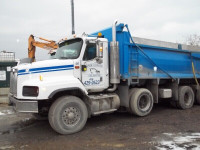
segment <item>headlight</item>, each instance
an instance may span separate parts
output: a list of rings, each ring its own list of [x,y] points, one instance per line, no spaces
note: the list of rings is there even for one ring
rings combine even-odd
[[[37,97],[39,93],[39,88],[36,86],[24,86],[23,89],[23,94],[22,92],[23,96]]]

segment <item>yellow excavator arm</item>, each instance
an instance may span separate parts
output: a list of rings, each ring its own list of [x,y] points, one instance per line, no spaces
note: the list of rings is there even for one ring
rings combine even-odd
[[[52,40],[48,40],[44,38],[39,37],[40,40],[47,41],[45,42],[41,42],[35,41],[34,36],[32,35],[30,35],[28,41],[28,58],[31,58],[33,63],[35,60],[35,55],[36,47],[39,47],[50,51],[55,50],[58,48],[58,44],[54,41]]]

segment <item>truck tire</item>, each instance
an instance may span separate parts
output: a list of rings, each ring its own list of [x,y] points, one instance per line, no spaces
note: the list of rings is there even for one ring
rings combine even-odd
[[[196,102],[199,106],[200,104],[200,89],[198,89],[196,93]]]
[[[131,88],[133,89],[129,89],[129,101],[131,97],[131,96],[140,88]]]
[[[194,103],[194,93],[191,87],[187,86],[180,86],[179,88],[179,92],[178,103],[177,103],[179,108],[182,109],[188,109],[192,107]]]
[[[153,107],[153,98],[152,94],[149,90],[141,88],[142,89],[136,89],[132,94],[130,101],[130,109],[132,113],[138,116],[144,116],[148,115],[151,111]]]
[[[88,112],[87,108],[85,104],[82,100],[77,97],[73,96],[66,96],[58,98],[55,102],[54,102],[50,108],[48,116],[49,122],[52,128],[57,132],[61,134],[70,134],[78,132],[85,126],[88,116]]]
[[[133,89],[129,89],[129,91],[128,95],[129,101],[130,102],[131,96],[134,95],[134,94],[137,90],[139,88],[131,88]],[[132,114],[132,110],[130,108],[130,104],[129,102],[129,106],[127,109],[128,112]]]

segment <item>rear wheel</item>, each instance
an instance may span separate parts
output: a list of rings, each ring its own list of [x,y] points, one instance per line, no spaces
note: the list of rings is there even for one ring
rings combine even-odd
[[[137,91],[138,88],[132,88],[132,89],[129,89],[128,98],[129,98],[129,102],[130,102],[131,98],[132,95],[134,95],[134,94]],[[130,109],[130,106],[127,108],[127,110],[129,113],[132,113],[132,110]],[[130,105],[130,104],[129,104]]]
[[[153,97],[150,91],[146,89],[136,89],[132,94],[130,100],[130,109],[132,113],[138,116],[144,116],[148,115],[151,111],[153,107]]]
[[[194,93],[191,87],[187,86],[180,86],[179,89],[179,94],[178,107],[181,109],[188,109],[192,107],[194,103]]]
[[[129,101],[131,97],[131,96],[140,88],[133,88],[129,90]]]
[[[77,97],[73,96],[63,96],[65,97],[61,97],[54,102],[50,108],[48,118],[49,118],[49,122],[52,128],[57,132],[61,134],[70,134],[75,133],[81,130],[85,125],[88,117],[88,113],[87,108],[85,104],[82,100]]]

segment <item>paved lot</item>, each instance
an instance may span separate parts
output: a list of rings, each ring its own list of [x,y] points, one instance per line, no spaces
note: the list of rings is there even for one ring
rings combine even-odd
[[[33,119],[30,114],[15,114],[9,107],[7,112],[4,106],[0,108],[0,149],[51,149],[59,149],[76,150],[80,149],[87,150],[126,150],[137,149],[141,150],[150,149],[200,149],[200,106],[195,106],[189,110],[180,110],[173,108],[167,103],[162,103],[155,106],[152,112],[149,116],[141,118],[133,116],[127,113],[121,113],[117,112],[113,114],[108,114],[90,118],[84,130],[76,134],[63,136],[56,133],[52,130],[48,122],[49,121],[38,121]]]

